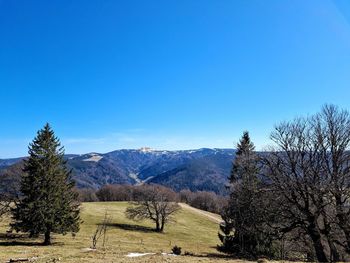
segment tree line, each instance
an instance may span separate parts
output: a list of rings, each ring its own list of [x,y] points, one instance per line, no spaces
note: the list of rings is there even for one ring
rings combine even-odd
[[[123,185],[116,184],[112,185],[106,185],[97,190],[88,188],[74,190],[78,193],[78,198],[80,202],[117,201],[126,201],[130,202],[135,201],[139,201],[140,197],[145,196],[145,194],[148,190],[148,185]],[[163,186],[156,186],[167,194],[169,200],[173,202],[180,202],[188,204],[199,209],[220,214],[227,201],[227,197],[218,195],[214,192],[202,191],[193,192],[187,189],[176,192],[170,188]]]

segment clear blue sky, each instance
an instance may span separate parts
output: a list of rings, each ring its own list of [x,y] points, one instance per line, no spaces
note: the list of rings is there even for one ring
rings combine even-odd
[[[28,142],[46,122],[50,122],[69,153],[106,152],[116,149],[148,146],[159,149],[184,149],[206,147],[219,147],[232,148],[244,129],[249,131],[259,150],[269,143],[269,136],[274,124],[295,116],[314,113],[325,103],[333,103],[350,110],[350,1],[310,0],[242,1],[224,0],[162,0],[154,1],[76,0],[36,1],[0,0],[0,87],[1,93],[0,158],[26,155]]]

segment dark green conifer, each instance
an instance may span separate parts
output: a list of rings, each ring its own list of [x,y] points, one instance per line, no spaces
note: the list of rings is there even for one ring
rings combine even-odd
[[[259,160],[255,150],[255,146],[251,141],[248,132],[244,132],[243,136],[237,146],[237,151],[229,179],[230,185],[230,197],[227,207],[223,210],[222,217],[224,222],[221,226],[219,237],[222,243],[217,249],[223,252],[239,254],[246,257],[256,257],[260,255],[270,256],[272,252],[271,249],[271,239],[264,234],[264,221],[265,213],[262,193],[261,188],[261,182],[259,179]]]
[[[221,242],[221,245],[218,245],[217,248],[220,252],[229,253],[227,254],[233,253],[237,250],[236,246],[237,246],[235,239],[234,230],[234,222],[232,221],[231,214],[228,206],[222,213],[221,215],[223,219],[223,221],[220,225],[220,231],[218,234],[218,236]]]
[[[73,192],[74,183],[71,178],[71,171],[67,169],[64,157],[64,149],[61,145],[59,140],[55,135],[49,124],[46,124],[44,128],[38,132],[36,137],[29,147],[29,158],[25,160],[24,169],[24,173],[21,179],[21,198],[16,207],[12,210],[13,214],[13,221],[12,226],[16,231],[29,232],[32,238],[41,234],[45,235],[44,244],[47,245],[51,244],[51,233],[65,234],[69,232],[75,233],[79,231],[80,220],[79,211],[79,204],[77,201],[77,193]]]
[[[231,174],[229,178],[230,184],[234,184],[240,181],[247,181],[256,178],[258,171],[257,163],[258,159],[255,151],[255,147],[253,143],[250,139],[249,132],[245,131],[240,141],[237,145],[236,157],[232,167]]]

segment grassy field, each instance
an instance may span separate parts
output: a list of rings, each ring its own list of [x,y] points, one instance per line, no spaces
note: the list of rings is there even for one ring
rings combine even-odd
[[[74,237],[70,236],[54,235],[52,246],[41,246],[42,239],[33,240],[22,237],[15,239],[6,239],[2,238],[0,241],[0,262],[5,262],[11,258],[28,258],[37,257],[36,262],[86,262],[207,262],[213,261],[218,262],[226,262],[231,260],[220,255],[215,248],[219,241],[217,237],[218,227],[218,223],[212,220],[203,214],[194,211],[190,209],[182,208],[176,216],[176,222],[167,225],[164,233],[157,233],[153,231],[153,224],[147,221],[141,222],[136,222],[126,219],[124,215],[124,211],[128,205],[126,202],[107,202],[103,203],[84,203],[82,206],[82,216],[83,222],[80,232]],[[108,241],[104,250],[101,246],[95,251],[87,251],[91,244],[91,237],[95,230],[97,225],[102,221],[106,210],[112,217],[112,222],[108,229],[107,237]],[[160,253],[171,253],[171,248],[175,245],[182,247],[182,252],[188,251],[196,256],[164,256]],[[129,252],[150,253],[156,253],[156,255],[137,258],[127,258],[126,256]],[[5,233],[8,228],[8,220],[4,220],[0,222],[0,233]]]

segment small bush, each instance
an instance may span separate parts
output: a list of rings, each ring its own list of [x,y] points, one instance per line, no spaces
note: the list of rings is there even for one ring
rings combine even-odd
[[[172,249],[173,254],[178,255],[182,254],[181,253],[181,247],[179,247],[175,245]]]

